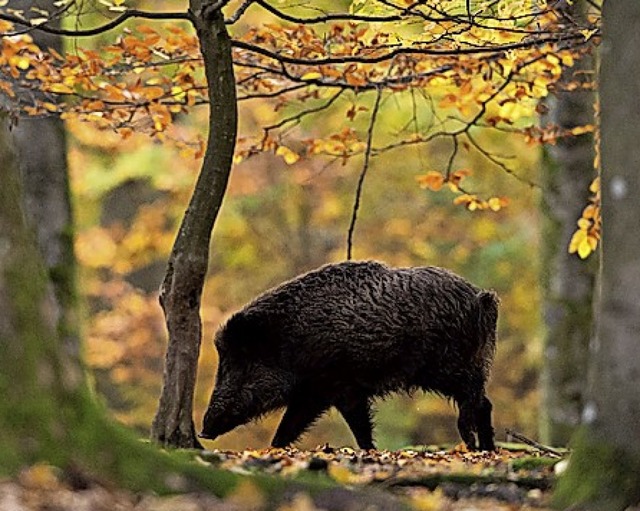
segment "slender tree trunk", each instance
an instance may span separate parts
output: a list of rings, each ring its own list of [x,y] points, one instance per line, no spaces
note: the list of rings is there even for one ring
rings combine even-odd
[[[158,409],[151,430],[151,438],[163,444],[178,447],[201,447],[195,434],[192,416],[193,399],[201,339],[200,302],[209,259],[209,247],[213,226],[223,200],[231,168],[237,129],[237,103],[230,40],[220,8],[212,8],[209,1],[191,0],[190,6],[202,51],[209,90],[210,110],[209,135],[203,165],[195,189],[179,230],[168,264],[167,272],[160,290],[160,301],[165,315],[169,336],[169,342],[165,362],[163,386]]]
[[[583,413],[584,430],[576,437],[575,447],[566,476],[562,478],[557,494],[557,505],[563,509],[573,504],[572,509],[620,510],[640,502],[640,358],[640,237],[638,231],[640,224],[640,172],[638,166],[640,159],[640,102],[640,55],[637,50],[640,45],[640,3],[635,0],[604,1],[600,80],[603,231],[600,287],[597,311],[597,334],[591,348],[591,367],[589,399]]]
[[[79,361],[79,341],[77,325],[75,284],[76,266],[73,245],[72,213],[68,172],[66,134],[64,124],[58,117],[33,118],[24,115],[13,130],[22,178],[26,210],[30,223],[35,230],[37,242],[53,285],[58,313],[58,326],[66,353]],[[12,0],[12,8],[24,10],[26,16],[41,16],[32,6],[53,13],[56,9],[53,0]],[[33,41],[45,52],[50,48],[62,53],[63,43],[61,37],[36,31],[32,33]],[[25,101],[41,98],[31,90]],[[59,20],[54,20],[51,26],[59,26]]]
[[[541,435],[544,442],[553,445],[566,445],[579,424],[585,397],[587,378],[588,345],[592,335],[593,294],[597,269],[597,258],[594,254],[588,260],[581,260],[577,255],[568,253],[569,242],[576,229],[576,223],[588,201],[590,184],[596,175],[593,167],[595,152],[591,133],[560,139],[556,145],[545,147],[543,161],[543,193],[542,200],[543,224],[542,251],[544,318],[546,330],[542,384],[543,397],[541,421]],[[548,100],[549,114],[544,119],[565,130],[594,123],[594,110],[595,94],[590,90],[562,91],[562,87],[572,82],[589,82],[594,78],[595,64],[593,56],[587,55],[566,71],[558,84],[560,90]],[[571,18],[583,16],[584,2],[565,7],[566,12]]]

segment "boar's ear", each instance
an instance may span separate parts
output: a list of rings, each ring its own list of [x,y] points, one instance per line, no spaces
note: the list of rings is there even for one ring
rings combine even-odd
[[[221,340],[227,348],[237,354],[251,358],[264,356],[268,350],[266,339],[267,335],[267,328],[263,321],[258,316],[240,312],[231,317],[225,325],[223,334]]]

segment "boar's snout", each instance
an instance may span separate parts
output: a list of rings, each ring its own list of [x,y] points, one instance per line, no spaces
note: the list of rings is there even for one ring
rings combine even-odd
[[[234,420],[233,415],[214,406],[209,406],[205,414],[203,421],[203,427],[202,431],[199,435],[200,438],[212,440],[229,431],[239,424],[239,420]]]

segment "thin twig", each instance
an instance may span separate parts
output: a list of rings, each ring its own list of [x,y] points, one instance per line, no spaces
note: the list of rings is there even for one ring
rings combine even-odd
[[[458,136],[454,134],[452,137],[452,149],[446,168],[445,175],[445,179],[448,181],[450,177],[451,171],[453,167],[453,164],[458,153]]]
[[[290,123],[299,123],[304,117],[328,109],[345,91],[345,89],[340,89],[327,100],[327,101],[320,105],[300,112],[294,115],[285,118],[274,124],[264,127],[265,135],[272,130],[279,129]]]
[[[520,182],[525,184],[532,188],[536,188],[541,189],[541,185],[520,175],[512,169],[495,155],[490,153],[490,152],[480,145],[480,143],[472,136],[470,130],[465,133],[467,139],[476,150],[489,161]]]
[[[262,98],[272,98],[284,95],[290,92],[296,91],[307,87],[307,84],[299,84],[286,88],[280,89],[276,91],[272,92],[256,93],[248,93],[242,96],[238,96],[238,101],[242,101],[246,100]]]
[[[233,15],[226,19],[225,20],[225,24],[231,25],[237,22],[244,14],[249,7],[253,4],[255,0],[245,0],[238,8]]]
[[[369,167],[372,150],[373,133],[382,95],[382,89],[378,88],[377,93],[369,125],[367,137],[367,142],[364,157],[363,166],[358,181],[352,215],[348,231],[347,242],[347,260],[352,260],[353,236],[362,194],[363,184]]]
[[[510,436],[521,442],[541,451],[560,458],[563,457],[563,454],[549,447],[539,443],[513,430],[507,428],[506,433]]]

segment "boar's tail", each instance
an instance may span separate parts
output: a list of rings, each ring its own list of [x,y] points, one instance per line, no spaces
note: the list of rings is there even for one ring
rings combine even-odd
[[[485,368],[487,372],[490,368],[495,354],[496,333],[498,315],[499,299],[496,292],[483,290],[476,294],[476,316],[478,332],[478,360]]]

